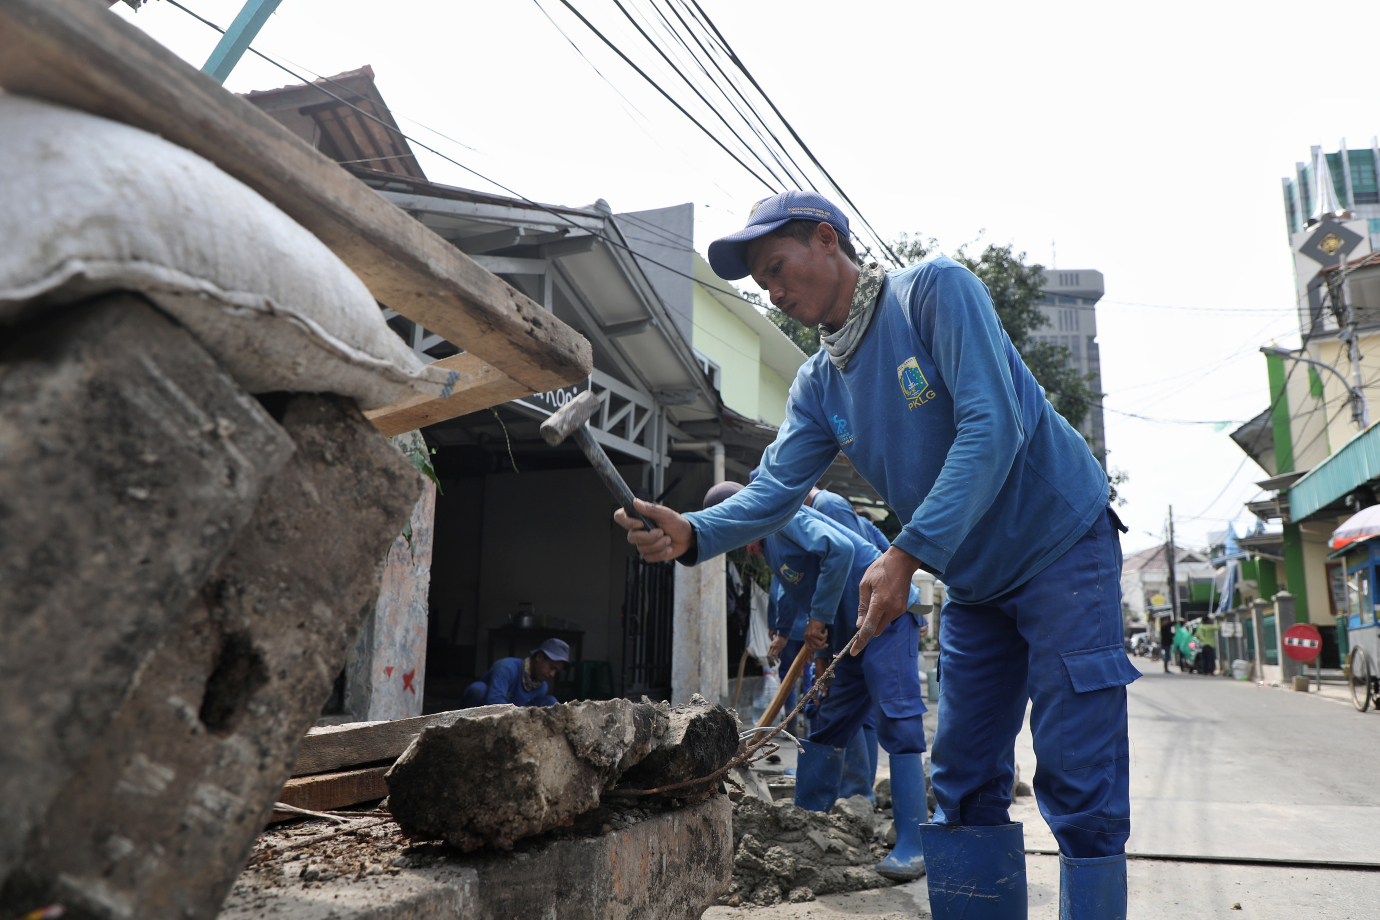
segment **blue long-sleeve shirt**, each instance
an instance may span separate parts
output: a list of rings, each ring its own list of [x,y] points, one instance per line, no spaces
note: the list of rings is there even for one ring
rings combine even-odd
[[[890,542],[872,522],[859,515],[847,499],[826,490],[820,490],[809,505],[832,520],[861,535],[883,553],[889,548]]]
[[[783,605],[798,612],[788,637],[795,639],[803,638],[807,620],[815,620],[829,627],[831,642],[837,650],[855,633],[860,581],[867,569],[881,554],[874,545],[860,534],[832,520],[811,507],[801,507],[784,528],[764,539],[764,553],[773,572],[774,583],[779,583]],[[783,631],[784,616],[777,614],[778,632]],[[918,592],[911,587],[911,604],[918,600]]]
[[[536,688],[529,692],[524,689],[522,679],[524,658],[505,658],[496,661],[481,679],[488,687],[485,704],[496,704],[509,703],[520,706],[543,706],[552,705],[558,702],[549,693],[545,682],[538,684]]]
[[[802,366],[791,389],[786,418],[778,437],[763,456],[760,475],[742,491],[712,508],[687,515],[696,531],[697,551],[686,565],[760,538],[784,526],[840,450],[906,523],[894,544],[946,581],[953,600],[983,604],[1021,585],[1076,543],[1108,502],[1107,479],[1082,438],[1052,407],[1001,327],[985,287],[971,272],[949,259],[941,258],[887,274],[871,326],[843,372],[821,350]]]

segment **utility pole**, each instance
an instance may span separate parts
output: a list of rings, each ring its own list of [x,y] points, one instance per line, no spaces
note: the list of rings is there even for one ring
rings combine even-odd
[[[1351,397],[1353,421],[1362,432],[1370,425],[1369,407],[1363,391],[1364,383],[1361,368],[1361,358],[1355,313],[1349,297],[1349,275],[1345,255],[1340,255],[1337,264],[1338,282],[1329,288],[1332,298],[1334,315],[1347,343],[1351,375]]]
[[[1180,618],[1179,611],[1179,600],[1176,571],[1174,527],[1172,506],[1170,504],[1168,522],[1168,543],[1166,548],[1171,612],[1174,623],[1177,624]]]

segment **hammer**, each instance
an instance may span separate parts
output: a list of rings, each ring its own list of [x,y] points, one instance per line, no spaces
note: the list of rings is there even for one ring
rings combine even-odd
[[[600,478],[631,519],[641,521],[649,532],[658,526],[635,510],[633,493],[590,432],[587,423],[599,408],[599,400],[591,391],[585,390],[554,413],[541,424],[540,432],[544,440],[554,448],[572,434]]]

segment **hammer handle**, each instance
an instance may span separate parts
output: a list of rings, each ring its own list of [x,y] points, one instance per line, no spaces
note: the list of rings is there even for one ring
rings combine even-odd
[[[757,723],[757,727],[765,727],[772,726],[790,694],[791,690],[799,679],[814,653],[808,646],[802,646],[781,684],[774,699]]]
[[[641,521],[648,530],[656,529],[656,525],[638,512],[635,508],[633,494],[623,478],[613,465],[602,448],[594,439],[586,425],[582,425],[574,431],[575,440],[590,461],[598,476],[622,506],[625,512],[630,518]]]

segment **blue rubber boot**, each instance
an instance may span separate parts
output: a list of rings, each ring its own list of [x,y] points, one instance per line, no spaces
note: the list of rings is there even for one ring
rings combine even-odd
[[[1127,913],[1127,874],[1125,854],[1095,858],[1069,858],[1060,853],[1060,920],[1125,920]]]
[[[798,754],[794,804],[808,810],[827,813],[837,799],[843,773],[845,748],[836,748],[802,739],[800,743],[804,749]]]
[[[875,869],[883,877],[898,881],[911,881],[926,873],[926,867],[920,830],[926,821],[926,788],[921,753],[890,756],[892,805],[897,841],[891,853]]]
[[[856,795],[864,795],[875,807],[875,795],[869,775],[872,764],[869,759],[865,731],[860,729],[845,749],[842,779],[838,794],[839,798],[846,798]]]
[[[934,920],[1027,920],[1028,910],[1023,829],[1019,823],[989,826],[922,825],[920,834],[926,856],[930,906]],[[893,766],[893,796],[896,785]]]

